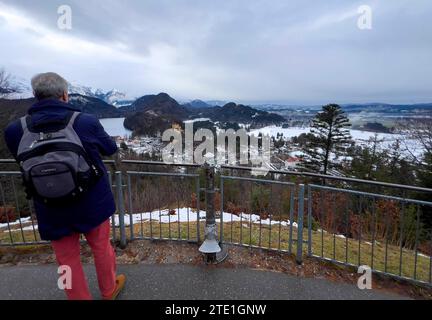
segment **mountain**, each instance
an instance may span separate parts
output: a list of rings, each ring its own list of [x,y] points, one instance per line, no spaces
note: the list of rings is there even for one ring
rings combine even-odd
[[[124,121],[124,127],[127,129],[132,131],[134,135],[138,135],[145,136],[143,135],[154,136],[159,135],[167,129],[171,128],[173,123],[181,123],[181,121],[177,121],[156,115],[156,114],[141,111],[132,114],[126,117]]]
[[[188,119],[189,115],[187,108],[181,105],[174,99],[165,93],[160,93],[157,95],[147,95],[138,99],[130,106],[118,108],[120,111],[124,112],[127,116],[124,122],[124,127],[132,131],[137,135],[155,135],[162,132],[171,127],[173,123],[181,124],[183,120]]]
[[[228,101],[216,100],[209,100],[204,102],[209,105],[214,107],[215,106],[222,106],[226,104],[227,102]]]
[[[183,105],[186,106],[184,107],[191,109],[201,109],[210,108],[214,107],[214,106],[207,103],[201,100],[193,100]]]
[[[249,124],[253,127],[257,127],[276,124],[280,124],[285,122],[285,118],[279,115],[260,110],[247,106],[240,104],[236,104],[232,102],[226,104],[222,107],[215,107],[208,109],[200,109],[198,113],[194,116],[202,118],[208,118],[215,122],[234,122],[246,124]]]
[[[233,103],[226,104],[222,107],[212,107],[196,108],[186,105],[181,105],[174,99],[164,92],[157,95],[150,95],[144,96],[138,99],[130,106],[118,108],[127,115],[123,126],[132,131],[137,135],[153,135],[158,132],[162,132],[171,127],[173,123],[182,124],[185,119],[209,118],[213,123],[218,122],[222,128],[228,124],[230,128],[235,123],[248,124],[252,127],[260,127],[268,125],[280,124],[285,122],[285,118],[276,114],[258,110],[251,107]],[[203,106],[200,102],[196,104]]]
[[[106,93],[101,97],[102,99],[103,100],[109,104],[113,105],[116,107],[131,105],[135,100],[128,99],[125,93],[121,92],[116,89],[112,89]]]
[[[7,98],[10,99],[28,99],[33,97],[33,93],[30,84],[29,85],[30,82],[22,78],[14,76],[10,76],[9,82],[10,86],[10,88],[14,88],[15,92],[1,92],[7,94]],[[0,91],[2,90],[0,87]]]
[[[121,117],[123,114],[119,109],[111,105],[100,99],[92,97],[79,94],[69,94],[69,103],[74,106],[78,107],[81,111],[92,114],[99,118],[110,118]]]
[[[147,95],[140,98],[135,101],[132,105],[118,108],[123,112],[127,114],[132,114],[136,112],[141,112],[144,114],[152,115],[162,117],[169,119],[180,121],[188,119],[190,113],[186,107],[181,105],[174,99],[165,93],[160,93],[156,95]]]
[[[125,93],[121,92],[117,89],[113,89],[109,91],[105,91],[101,89],[95,89],[91,87],[83,86],[75,84],[69,83],[69,94],[76,94],[80,95],[99,99],[111,105],[118,107],[132,104],[133,100],[128,99]]]
[[[95,89],[91,87],[87,86],[80,85],[75,83],[69,83],[69,94],[75,94],[88,97],[97,98],[111,105],[118,107],[132,104],[134,100],[127,98],[126,94],[116,89],[105,91],[101,89]],[[33,92],[30,83],[30,81],[20,77],[14,76],[10,76],[9,82],[11,88],[14,88],[18,91],[8,94],[7,97],[9,99],[25,99],[33,97]],[[0,88],[0,93],[10,93],[8,92],[3,92],[2,88]]]

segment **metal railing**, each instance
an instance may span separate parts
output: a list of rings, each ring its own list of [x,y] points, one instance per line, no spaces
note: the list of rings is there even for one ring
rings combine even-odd
[[[295,183],[272,180],[221,175],[220,182],[221,207],[219,217],[220,242],[251,247],[265,248],[271,250],[275,250],[291,254],[293,251],[293,241],[298,243],[298,239],[293,237],[293,233],[294,226],[297,230],[297,235],[302,233],[302,227],[295,223],[295,211],[296,187]],[[243,202],[247,206],[230,208],[228,213],[224,210],[227,204],[225,202],[227,190],[226,186],[228,181],[237,182],[243,184],[248,184],[248,186],[236,186],[237,190],[242,190],[249,197],[242,197]],[[276,208],[281,201],[277,201],[275,193],[280,196],[286,196],[287,201],[287,208]],[[302,220],[303,210],[298,210],[296,214],[298,220]],[[224,229],[224,223],[229,229],[226,237]],[[246,239],[244,235],[245,228],[247,232]],[[277,186],[279,192],[274,190]]]
[[[338,188],[309,184],[308,189],[308,255],[316,258],[351,266],[368,265],[375,272],[389,275],[402,279],[407,279],[432,284],[432,232],[430,228],[423,225],[425,220],[421,213],[432,210],[432,202]],[[419,252],[421,243],[428,255]],[[320,224],[320,228],[314,227],[314,222]],[[328,226],[326,231],[322,225]]]
[[[200,238],[200,205],[198,200],[195,205],[191,205],[192,199],[185,199],[186,191],[194,189],[196,195],[200,195],[200,183],[198,174],[175,173],[169,172],[148,172],[126,171],[127,181],[128,212],[129,220],[129,238],[132,240],[136,239],[183,240],[199,242]],[[140,186],[144,188],[144,192],[149,192],[149,188],[153,188],[157,193],[152,205],[149,206],[148,212],[143,213],[143,210],[137,209],[135,203],[140,204],[139,199],[140,194],[139,190]],[[168,197],[162,197],[160,187],[160,181],[153,183],[151,181],[166,179],[172,180],[167,184],[171,190],[163,190],[170,193]],[[139,235],[136,235],[134,225],[136,214],[139,221]],[[196,223],[194,235],[189,225],[192,221]],[[143,221],[147,221],[149,225],[149,230],[144,231]],[[182,223],[186,221],[186,233],[182,232]],[[151,197],[147,197],[147,203],[151,201]],[[133,186],[138,190],[133,193]],[[163,230],[166,224],[167,231]],[[138,181],[144,179],[148,181]],[[135,184],[132,179],[136,180]],[[193,187],[190,182],[195,185]]]
[[[272,171],[265,177],[254,177],[250,175],[251,168],[228,166],[222,166],[213,177],[212,191],[202,187],[209,185],[200,165],[170,165],[160,162],[125,160],[119,162],[105,162],[113,167],[109,177],[117,203],[117,211],[112,217],[112,239],[123,247],[130,241],[138,239],[185,241],[193,243],[201,243],[205,234],[206,210],[200,208],[209,208],[208,197],[210,193],[221,248],[227,244],[275,251],[295,255],[297,262],[301,264],[306,256],[348,266],[368,265],[375,272],[432,286],[432,226],[427,222],[432,211],[432,202],[415,199],[418,193],[432,194],[432,190],[425,188],[300,172]],[[20,173],[16,171],[0,171],[0,197],[2,208],[0,212],[0,246],[46,243],[38,237],[36,218],[31,202],[26,200],[23,192],[20,188]],[[0,161],[0,164],[11,165],[14,160]]]
[[[305,219],[306,230],[297,235],[299,243],[303,243],[300,238],[306,239],[307,247],[305,254],[310,257],[348,266],[355,267],[367,265],[376,273],[431,286],[432,280],[432,202],[415,199],[419,195],[432,194],[432,189],[404,185],[302,172],[271,170],[267,173],[289,181],[294,181],[298,188],[298,218],[303,217],[303,211],[307,212]],[[251,167],[227,166],[221,166],[233,176],[237,176],[245,172],[250,173]],[[297,260],[301,260],[300,253],[302,252],[298,246]]]

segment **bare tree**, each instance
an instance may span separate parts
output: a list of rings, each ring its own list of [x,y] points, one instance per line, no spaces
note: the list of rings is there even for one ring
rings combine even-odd
[[[409,139],[404,139],[404,144],[406,149],[409,153],[414,161],[418,163],[422,163],[424,156],[432,154],[432,118],[422,119],[408,120],[403,122],[399,124],[400,131],[405,134],[408,134]],[[414,140],[417,143],[413,143]]]
[[[0,69],[0,98],[7,98],[10,94],[18,92],[18,88],[17,88],[11,84],[10,80],[11,78],[10,74],[8,74],[4,68]]]

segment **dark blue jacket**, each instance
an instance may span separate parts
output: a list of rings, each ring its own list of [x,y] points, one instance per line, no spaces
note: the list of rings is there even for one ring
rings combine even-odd
[[[107,172],[100,155],[109,156],[113,154],[118,150],[116,144],[111,137],[107,134],[97,118],[89,114],[81,113],[74,123],[74,129],[80,138],[85,149],[95,165],[106,173],[82,198],[72,204],[60,208],[56,207],[49,207],[36,200],[34,202],[41,238],[45,240],[57,240],[72,233],[86,233],[108,219],[115,211],[115,204],[109,183]],[[28,111],[34,125],[43,122],[65,119],[71,111],[81,111],[66,103],[55,100],[43,100],[33,105]],[[5,141],[12,154],[16,158],[19,144],[23,134],[21,123],[19,119],[9,124],[5,131]],[[56,124],[45,124],[42,129],[52,129]]]

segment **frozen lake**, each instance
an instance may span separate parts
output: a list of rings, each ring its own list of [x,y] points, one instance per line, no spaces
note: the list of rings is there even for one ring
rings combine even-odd
[[[122,137],[126,136],[130,136],[132,133],[131,131],[125,128],[124,129],[123,123],[125,118],[107,118],[105,119],[100,119],[100,121],[106,132],[111,136],[122,136]]]

